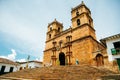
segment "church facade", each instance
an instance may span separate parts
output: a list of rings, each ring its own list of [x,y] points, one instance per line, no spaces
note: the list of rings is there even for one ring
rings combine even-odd
[[[95,31],[93,24],[93,20],[91,16],[91,12],[87,6],[82,2],[82,3],[75,7],[71,9],[71,14],[72,18],[71,19],[72,24],[71,27],[65,30],[63,30],[63,24],[57,21],[56,19],[52,22],[48,24],[48,29],[46,35],[46,41],[44,53],[43,64],[61,65],[65,65],[86,64],[92,65],[101,66],[106,64],[108,59],[107,60],[106,46],[102,45],[101,43],[97,41]]]

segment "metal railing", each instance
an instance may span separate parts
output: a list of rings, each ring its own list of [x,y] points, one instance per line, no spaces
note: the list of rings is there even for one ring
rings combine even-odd
[[[112,55],[116,55],[120,54],[120,48],[112,48],[111,51]]]

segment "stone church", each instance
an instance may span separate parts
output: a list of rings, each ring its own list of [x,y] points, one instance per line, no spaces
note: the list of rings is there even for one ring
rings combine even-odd
[[[93,20],[91,16],[91,12],[89,8],[83,3],[83,0],[79,5],[71,9],[71,16],[72,16],[71,20],[72,24],[71,27],[65,30],[63,30],[63,24],[56,20],[56,19],[52,22],[48,24],[48,29],[46,34],[46,38],[43,62],[44,65],[51,64],[54,66],[57,65],[73,65],[77,64],[78,65],[85,64],[98,66],[102,66],[108,63],[107,55],[106,50],[106,46],[102,45],[101,43],[97,41],[95,31],[93,24]]]

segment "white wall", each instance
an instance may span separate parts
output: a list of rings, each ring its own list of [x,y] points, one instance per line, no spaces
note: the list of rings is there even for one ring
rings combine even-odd
[[[3,65],[4,67],[5,65],[5,69],[4,72],[9,72],[10,71],[10,67],[13,67],[13,72],[21,70],[20,69],[21,66],[23,70],[26,66],[27,64],[27,63],[16,65],[18,66],[10,64],[0,63],[0,71]],[[43,67],[42,63],[33,62],[29,62],[31,63],[28,63],[28,68],[32,67],[31,68]]]
[[[118,39],[106,40],[107,49],[108,57],[109,57],[109,61],[112,61],[116,58],[120,58],[120,54],[116,55],[112,55],[111,51],[112,47],[113,49],[114,47],[113,43],[116,42],[120,41],[120,38],[116,38]]]
[[[42,67],[44,66],[40,63],[33,62],[29,62],[28,64],[28,68],[34,68],[38,67]],[[26,66],[27,64],[28,63],[24,63],[19,65],[19,70],[20,68],[21,66],[23,70]]]
[[[11,66],[12,68],[13,66],[13,72],[17,71],[18,70],[17,66],[9,64],[0,63],[0,71],[2,67],[2,66],[6,66],[5,69],[4,73],[5,72],[9,72]]]
[[[42,67],[44,66],[40,63],[34,63],[35,67],[34,65],[34,69],[36,67]]]

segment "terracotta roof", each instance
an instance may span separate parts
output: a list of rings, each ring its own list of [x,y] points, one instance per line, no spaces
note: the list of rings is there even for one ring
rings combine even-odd
[[[37,63],[41,63],[42,65],[42,62],[38,61],[33,61],[35,60],[31,61],[27,61],[29,62],[28,63],[34,62]],[[16,63],[22,64],[27,63],[27,62],[18,62]]]
[[[16,65],[18,64],[8,59],[2,58],[0,58],[0,63],[9,64]]]
[[[115,35],[114,35],[101,39],[102,40],[109,40],[113,39],[120,38],[120,33]]]
[[[106,45],[106,40],[110,40],[118,38],[120,38],[120,33],[115,35],[113,35],[99,40],[105,45]]]
[[[56,17],[53,22],[49,23],[48,22],[48,26],[49,26],[54,23],[56,23],[60,25],[63,25],[63,23],[60,23],[60,22],[56,20]]]

